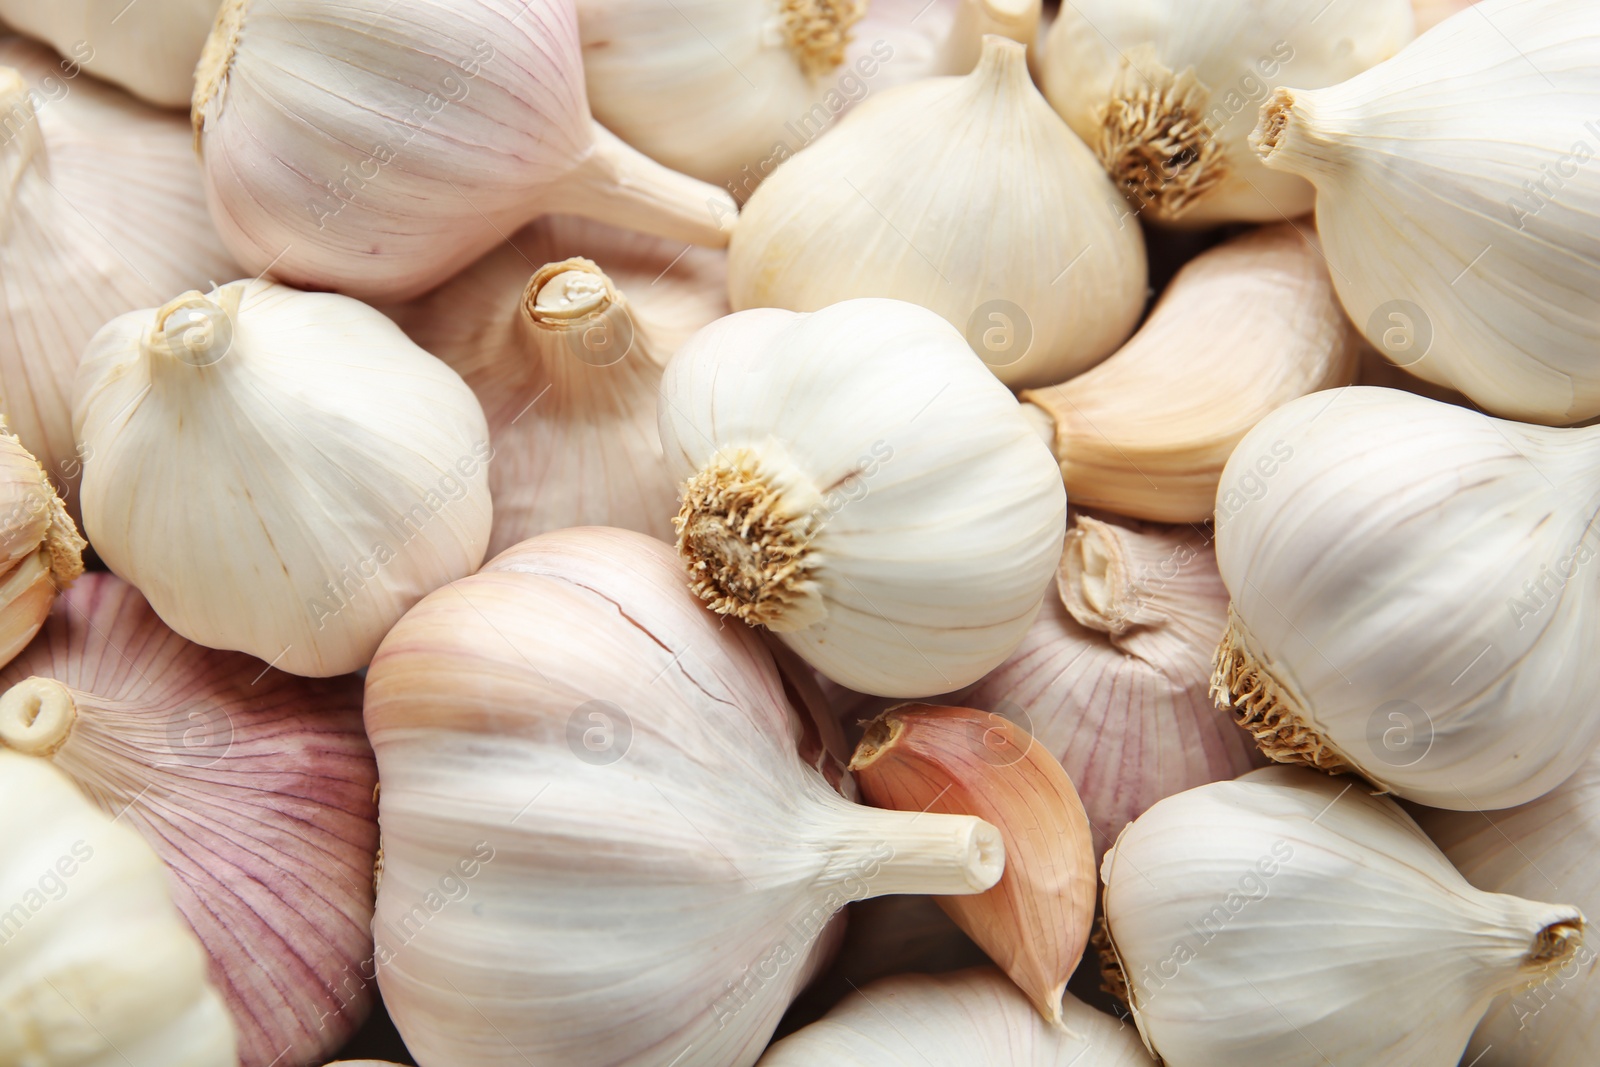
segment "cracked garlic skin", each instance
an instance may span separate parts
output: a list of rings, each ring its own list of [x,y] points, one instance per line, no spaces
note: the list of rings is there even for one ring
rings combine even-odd
[[[1440,23],[1386,63],[1330,88],[1303,87],[1291,74],[1263,107],[1252,142],[1272,171],[1302,177],[1317,186],[1317,226],[1343,305],[1370,342],[1411,373],[1460,392],[1492,415],[1559,426],[1600,416],[1600,242],[1593,221],[1600,212],[1600,170],[1590,163],[1597,150],[1594,101],[1600,92],[1600,8],[1587,0],[1484,0]]]
[[[236,1067],[235,1033],[222,1000],[207,979],[205,954],[173,904],[164,865],[136,832],[93,807],[66,776],[43,760],[0,748],[0,897],[9,907],[0,916],[0,1063],[22,1067]]]
[[[1239,221],[1275,222],[1311,211],[1315,192],[1306,179],[1263,167],[1247,143],[1260,106],[1276,85],[1326,86],[1339,83],[1396,54],[1414,35],[1410,0],[1331,0],[1320,12],[1297,0],[1147,0],[1076,0],[1063,5],[1045,40],[1041,57],[1043,91],[1057,111],[1099,156],[1109,174],[1128,199],[1129,212],[1159,223],[1198,228]]]
[[[218,7],[218,0],[140,0],[136,8],[125,0],[0,0],[0,19],[13,28],[52,45],[72,67],[78,67],[119,86],[150,103],[163,108],[188,108],[193,91],[194,71]],[[121,157],[118,165],[125,165],[130,159]]]
[[[77,372],[74,422],[87,454],[82,491],[86,533],[109,568],[138,587],[168,626],[198,644],[248,653],[287,672],[318,677],[348,673],[367,664],[387,629],[419,598],[480,565],[492,525],[487,466],[493,453],[483,412],[468,386],[446,365],[415,345],[387,317],[355,300],[256,280],[178,296],[163,307],[120,315],[96,333]]]
[[[1402,391],[1354,386],[1294,400],[1257,424],[1230,457],[1217,495],[1217,565],[1232,598],[1227,632],[1217,653],[1214,691],[1270,757],[1335,771],[1354,769],[1385,790],[1415,802],[1456,810],[1507,807],[1536,799],[1574,772],[1600,736],[1592,699],[1600,683],[1600,661],[1570,651],[1588,644],[1597,627],[1594,513],[1600,506],[1600,429],[1555,429],[1509,422]]]
[[[1001,662],[1023,637],[1039,608],[1061,551],[1066,502],[1056,464],[1010,393],[972,353],[958,331],[932,311],[892,299],[858,299],[806,314],[764,308],[735,313],[699,331],[671,360],[662,383],[659,425],[670,471],[682,487],[677,546],[692,587],[715,611],[766,628],[828,678],[862,692],[910,698],[958,690]]]
[[[453,0],[448,4],[398,5],[388,0],[267,0],[225,0],[197,70],[192,116],[212,220],[245,271],[267,273],[290,284],[385,302],[410,298],[443,283],[530,220],[550,212],[580,214],[664,237],[716,247],[725,245],[737,207],[725,191],[667,169],[630,147],[589,117],[573,0]]]
[[[1013,388],[1059,383],[1105,358],[1132,333],[1146,301],[1147,264],[1141,231],[1107,208],[1118,196],[1092,155],[1052,111],[1030,79],[1022,44],[988,35],[975,69],[963,76],[924,80],[873,96],[767,179],[744,206],[729,246],[729,296],[733,308],[779,307],[807,313],[858,296],[892,298],[930,307],[954,325],[997,377]]]
[[[1112,985],[1120,985],[1147,1046],[1172,1067],[1237,1067],[1241,1064],[1305,1067],[1404,1064],[1408,1067],[1455,1067],[1491,1000],[1558,972],[1583,949],[1584,917],[1578,908],[1473,889],[1398,804],[1353,781],[1342,781],[1302,768],[1272,767],[1181,793],[1158,802],[1123,832],[1101,867],[1110,939],[1103,952]]]
[[[601,1063],[624,1067],[751,1067],[787,1006],[823,962],[835,913],[851,900],[894,893],[978,893],[996,884],[1005,852],[996,827],[973,817],[881,811],[846,801],[801,754],[805,728],[760,634],[717,618],[688,590],[671,547],[639,533],[582,527],[547,534],[512,547],[477,573],[423,599],[387,636],[367,676],[365,715],[380,769],[383,868],[374,927],[383,1000],[411,1052],[424,1067],[573,1067]]]

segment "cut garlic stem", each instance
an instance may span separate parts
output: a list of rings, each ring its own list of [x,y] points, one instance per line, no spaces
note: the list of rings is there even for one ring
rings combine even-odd
[[[559,189],[552,192],[548,210],[588,216],[615,226],[710,247],[726,246],[738,213],[723,191],[656,163],[592,120],[593,147],[587,157],[576,166]]]
[[[866,897],[899,894],[966,895],[981,893],[996,885],[1004,872],[1006,855],[999,829],[982,819],[966,815],[896,811],[865,807],[839,799],[834,805],[839,817],[837,823],[829,822],[828,843],[835,862],[828,867],[842,878],[860,878],[869,888]]]
[[[35,676],[15,684],[0,697],[0,744],[31,756],[48,757],[57,751],[66,741],[76,720],[76,704],[71,690],[54,679]]]

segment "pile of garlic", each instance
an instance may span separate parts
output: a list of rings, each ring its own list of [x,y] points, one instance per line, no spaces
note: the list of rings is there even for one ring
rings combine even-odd
[[[0,1067],[821,1067],[838,1064],[1232,1067],[1591,1067],[1600,1061],[1600,987],[1584,910],[1600,909],[1600,657],[1600,312],[1600,5],[1561,0],[0,0]]]

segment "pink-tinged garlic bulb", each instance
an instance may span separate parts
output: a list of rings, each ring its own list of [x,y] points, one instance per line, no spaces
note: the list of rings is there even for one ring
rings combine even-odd
[[[711,247],[725,245],[737,209],[727,192],[656,164],[590,118],[572,0],[446,0],[404,4],[391,0],[226,0],[198,66],[192,116],[213,219],[225,242],[250,273],[267,271],[301,289],[331,289],[372,301],[408,299],[440,284],[537,216],[564,211]]]
[[[1209,697],[1211,658],[1226,625],[1228,599],[1205,527],[1169,527],[1075,514],[1064,548],[1056,588],[1017,651],[959,700],[1018,722],[1063,762],[1090,817],[1097,857],[1105,853],[1125,825],[1161,798],[1210,782],[1232,778],[1267,762]]]
[[[173,899],[211,956],[211,978],[233,1014],[243,1067],[305,1067],[337,1049],[365,1018],[374,997],[371,938],[372,870],[377,841],[374,760],[362,729],[360,682],[352,676],[318,681],[287,675],[243,654],[211,650],[184,640],[163,625],[136,589],[110,574],[86,574],[60,599],[38,638],[0,674],[0,746],[49,760],[76,782],[95,805],[141,833],[167,865]]]

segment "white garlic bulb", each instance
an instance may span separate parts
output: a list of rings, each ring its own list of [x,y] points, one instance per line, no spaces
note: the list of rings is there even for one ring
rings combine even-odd
[[[1042,58],[1044,92],[1056,109],[1094,150],[1130,201],[1127,211],[1161,222],[1197,227],[1232,221],[1278,221],[1311,210],[1314,192],[1305,179],[1264,168],[1247,143],[1260,106],[1276,85],[1319,87],[1339,83],[1396,54],[1413,36],[1411,0],[1329,0],[1314,7],[1300,0],[1151,0],[1135,4],[1120,0],[1078,0],[1064,4],[1047,37]]]
[[[0,187],[0,412],[55,482],[75,520],[81,515],[77,491],[82,462],[72,429],[71,390],[80,354],[99,325],[124,312],[160,303],[175,293],[238,275],[208,219],[188,124],[179,116],[160,112],[102,84],[40,46],[14,38],[0,38],[0,71],[0,113],[9,116],[0,152],[7,181]],[[54,5],[29,5],[44,13]]]
[[[750,1067],[791,999],[822,962],[822,941],[837,910],[850,900],[887,893],[977,893],[1000,878],[1005,852],[996,828],[970,816],[879,811],[844,800],[797,752],[805,727],[759,634],[715,617],[688,591],[672,548],[639,533],[588,527],[545,534],[507,550],[477,573],[425,598],[388,634],[367,675],[365,714],[382,781],[383,868],[374,927],[382,997],[407,1046],[423,1067],[614,1065],[618,1067]]]
[[[288,676],[239,653],[215,651],[187,642],[164,626],[137,591],[111,574],[92,573],[66,592],[38,638],[0,674],[0,746],[47,759],[73,779],[98,808],[139,832],[168,866],[174,901],[211,956],[211,976],[234,1018],[242,1067],[306,1067],[336,1049],[360,1026],[376,998],[371,962],[372,868],[377,839],[374,760],[363,730],[360,681],[353,676],[323,681]]]
[[[832,127],[838,117],[869,94],[925,77],[967,73],[975,61],[983,33],[1003,34],[1025,44],[1032,40],[1040,15],[1040,0],[787,0],[776,5],[765,0],[688,0],[668,6],[647,0],[577,0],[588,94],[596,118],[632,145],[674,169],[729,188],[741,201],[780,163]]]
[[[808,312],[853,297],[887,297],[924,305],[951,321],[1001,380],[1014,387],[1056,383],[1100,361],[1129,336],[1146,301],[1146,262],[1140,229],[1104,207],[1117,195],[1092,155],[1051,110],[1029,78],[1023,45],[989,35],[976,69],[964,77],[922,81],[870,99],[765,181],[744,207],[729,248],[729,297],[734,308],[775,307]]]
[[[1390,61],[1330,89],[1279,89],[1262,111],[1254,138],[1268,168],[1308,179],[1317,187],[1317,224],[1338,292],[1351,318],[1379,350],[1417,376],[1454,388],[1493,414],[1525,421],[1564,425],[1600,416],[1600,244],[1592,220],[1600,211],[1600,177],[1589,162],[1600,150],[1593,100],[1600,91],[1600,8],[1587,0],[1486,0],[1438,25]]]
[[[579,214],[676,239],[723,246],[737,209],[728,193],[660,166],[598,125],[588,114],[573,0],[451,0],[437,4],[397,6],[392,0],[344,0],[331,17],[323,0],[227,0],[197,70],[192,113],[212,217],[224,241],[244,267],[305,288],[332,289],[371,300],[404,300],[442,283],[538,215],[554,212]]]
[[[1600,506],[1600,429],[1551,429],[1511,423],[1400,391],[1351,386],[1294,400],[1258,423],[1230,457],[1217,497],[1217,563],[1232,597],[1227,635],[1218,651],[1214,688],[1271,758],[1334,770],[1355,769],[1386,790],[1419,803],[1456,810],[1506,807],[1535,799],[1571,775],[1600,737],[1592,696],[1600,687],[1600,660],[1570,654],[1596,633],[1593,512]]]
[[[1589,914],[1600,914],[1600,754],[1597,750],[1578,771],[1550,793],[1519,808],[1489,812],[1449,812],[1419,808],[1417,820],[1467,880],[1484,891],[1532,896],[1555,894],[1574,901]],[[1538,983],[1498,998],[1478,1026],[1464,1060],[1485,1067],[1585,1067],[1592,1062],[1600,1040],[1600,970],[1595,969],[1596,949],[1587,943],[1559,969],[1546,973]]]
[[[107,566],[140,589],[166,624],[196,643],[248,653],[291,673],[326,677],[363,667],[393,622],[427,592],[474,570],[482,560],[492,520],[486,470],[492,451],[482,410],[460,376],[411,342],[388,318],[353,299],[257,281],[228,283],[208,294],[187,292],[162,307],[120,315],[96,333],[80,365],[75,393],[75,427],[86,452],[83,492],[86,533]]]
[[[1130,1027],[1067,994],[1063,1004],[1064,1031],[1046,1025],[1023,994],[998,971],[987,967],[940,975],[905,975],[879,981],[848,996],[824,1018],[774,1044],[760,1061],[760,1067],[1095,1067],[1150,1067],[1154,1062]]]
[[[1468,884],[1398,805],[1361,787],[1301,768],[1273,767],[1162,799],[1126,829],[1103,862],[1110,957],[1122,974],[1138,1030],[1152,1051],[1172,1067],[1204,1067],[1404,1064],[1408,1067],[1454,1067],[1490,1000],[1561,969],[1581,947],[1585,920],[1578,908],[1479,891]]]
[[[137,6],[125,0],[0,0],[0,15],[12,28],[44,41],[74,65],[118,85],[152,104],[167,108],[188,108],[193,91],[194,71],[220,2],[216,0],[139,0]]]
[[[804,315],[770,308],[735,313],[701,330],[672,359],[662,383],[660,425],[669,470],[682,487],[677,543],[694,588],[717,611],[766,628],[826,676],[857,691],[915,698],[959,689],[1001,662],[1027,632],[1056,566],[1065,529],[1065,500],[1057,466],[1011,395],[972,353],[958,332],[933,311],[899,301],[859,298]]]
[[[0,926],[0,1064],[34,1067],[236,1067],[235,1039],[224,1003],[206,979],[205,955],[173,905],[164,866],[137,833],[92,807],[72,783],[46,761],[0,749],[0,900],[8,902]]]
[[[603,525],[636,530],[671,541],[677,489],[665,466],[655,414],[663,363],[685,336],[727,312],[721,254],[571,219],[560,224],[536,223],[515,244],[503,247],[428,295],[390,311],[411,338],[461,373],[484,407],[495,457],[488,476],[495,514],[489,550],[491,556],[530,536],[568,526]]]

